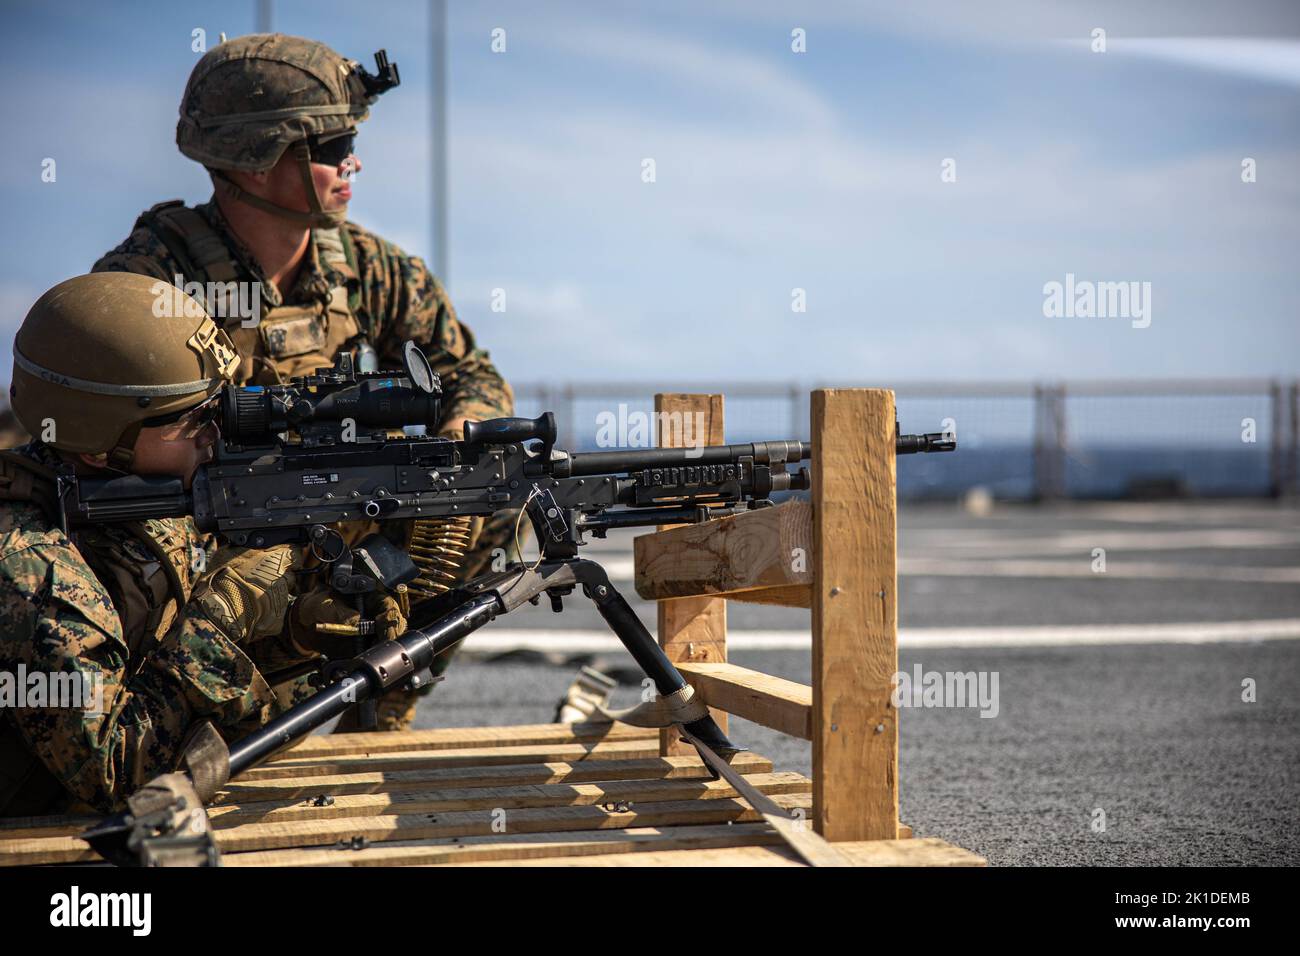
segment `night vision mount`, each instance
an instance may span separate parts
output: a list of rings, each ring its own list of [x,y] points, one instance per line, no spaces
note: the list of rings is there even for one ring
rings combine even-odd
[[[356,68],[356,73],[362,84],[367,96],[372,99],[401,84],[397,64],[389,62],[385,49],[381,49],[374,54],[376,73],[372,75],[365,68],[358,64]]]

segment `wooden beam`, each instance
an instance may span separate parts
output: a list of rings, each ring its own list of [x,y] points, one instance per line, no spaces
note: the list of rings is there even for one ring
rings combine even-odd
[[[585,761],[572,763],[550,762],[405,771],[376,772],[231,783],[213,799],[216,805],[257,800],[286,799],[307,799],[323,794],[333,795],[390,792],[447,787],[494,787],[527,784],[546,784],[634,779],[698,779],[712,774],[698,757],[654,757],[649,759]],[[737,754],[732,764],[743,774],[772,772],[771,760],[752,753]]]
[[[458,766],[485,766],[560,761],[614,760],[641,759],[658,756],[658,739],[509,747],[383,753],[371,756],[365,754],[273,762],[251,769],[240,775],[239,781],[286,779],[356,773],[421,770]]]
[[[735,593],[780,587],[784,596],[798,606],[809,607],[812,576],[811,507],[807,502],[791,501],[777,506],[637,537],[634,542],[636,592],[644,599],[651,600],[707,595],[741,596]]]
[[[811,585],[789,585],[791,586],[768,587],[738,592],[727,595],[727,600],[749,603],[805,608],[811,608]]]
[[[417,866],[494,861],[499,863],[532,858],[586,857],[644,851],[772,844],[782,843],[780,836],[763,822],[646,828],[606,831],[578,831],[570,833],[544,833],[455,838],[455,842],[433,841],[424,845],[379,845],[344,853],[331,849],[290,849],[227,854],[221,861],[225,867],[277,866]]]
[[[301,803],[325,796],[392,794],[411,791],[444,792],[482,788],[499,793],[499,788],[596,782],[712,779],[712,774],[699,757],[653,757],[644,759],[533,763],[510,765],[453,766],[440,769],[387,771],[256,781],[235,781],[217,793],[209,805],[214,818],[234,808],[243,810],[254,804],[260,805]],[[102,819],[96,815],[62,814],[0,819],[0,838],[75,836]],[[730,763],[740,774],[761,775],[774,772],[771,760],[753,752],[741,752]]]
[[[693,597],[659,602],[657,610],[658,636],[661,647],[671,662],[726,662],[726,602],[721,598]],[[658,393],[655,397],[655,420],[658,443],[663,447],[684,447],[691,444],[719,445],[724,443],[724,400],[721,394]],[[695,753],[694,748],[682,741],[676,729],[670,727],[660,730],[660,755],[667,756]],[[714,711],[713,716],[723,731],[727,730],[726,713]],[[679,422],[681,427],[662,429],[661,424]]]
[[[336,734],[320,734],[307,737],[291,748],[273,757],[270,762],[325,756],[339,756],[403,751],[510,747],[600,741],[644,740],[655,736],[654,731],[618,723],[545,724],[493,727],[461,727],[408,730],[399,734],[364,732]]]
[[[473,836],[490,836],[498,831],[500,815],[483,810],[389,816],[247,824],[232,829],[213,832],[221,853],[301,847],[327,847],[359,837],[370,842],[407,841]],[[509,834],[705,824],[760,821],[762,816],[740,798],[636,803],[626,812],[609,812],[598,806],[537,807],[508,811],[504,821]],[[28,865],[98,861],[99,857],[85,842],[69,836],[49,839],[0,839],[0,866]],[[776,793],[771,799],[789,811],[811,808],[811,796],[805,793]]]
[[[951,867],[987,867],[987,860],[981,856],[937,838],[853,842],[837,844],[836,848],[858,866],[894,867],[899,866]]]
[[[811,687],[728,663],[679,663],[680,671],[709,705],[762,725],[805,740],[812,740],[812,716],[813,694]]]
[[[812,392],[812,438],[814,449],[812,476],[814,585],[812,606],[814,822],[816,830],[830,841],[895,840],[898,836],[898,725],[890,694],[897,663],[895,415],[893,392],[876,389],[821,389]]]
[[[293,799],[244,802],[214,807],[208,812],[214,828],[225,831],[248,824],[395,815],[434,814],[454,811],[535,809],[542,807],[601,805],[610,802],[642,805],[657,802],[728,799],[738,794],[726,780],[700,779],[644,779],[494,787],[448,788],[340,795],[321,806],[314,800]],[[746,775],[745,780],[767,793],[806,793],[811,790],[809,781],[799,773],[785,772]]]
[[[584,857],[566,856],[519,859],[511,865],[526,867],[551,866],[574,867],[788,867],[806,865],[789,847],[769,844],[689,848],[660,847],[650,844],[637,848],[640,852],[611,853]],[[836,849],[845,855],[853,866],[872,867],[980,867],[988,865],[984,858],[936,838],[922,840],[886,840],[838,844]],[[456,865],[485,866],[491,863],[458,859]]]

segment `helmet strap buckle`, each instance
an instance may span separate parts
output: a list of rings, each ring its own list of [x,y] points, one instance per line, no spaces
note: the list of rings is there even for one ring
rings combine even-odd
[[[135,452],[134,448],[142,426],[141,422],[135,422],[128,426],[126,430],[120,435],[114,448],[109,451],[107,456],[106,467],[124,473],[129,473],[133,464]]]

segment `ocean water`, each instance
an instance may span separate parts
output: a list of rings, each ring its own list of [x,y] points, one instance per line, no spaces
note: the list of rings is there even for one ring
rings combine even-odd
[[[1268,448],[1142,448],[1127,446],[1072,448],[1065,461],[1065,495],[1078,498],[1123,498],[1161,487],[1190,496],[1259,496],[1273,493]],[[1009,445],[997,447],[960,448],[952,454],[906,456],[898,459],[898,494],[907,500],[956,498],[975,486],[987,487],[995,497],[1008,500],[1032,498],[1036,492],[1034,457],[1029,445]]]

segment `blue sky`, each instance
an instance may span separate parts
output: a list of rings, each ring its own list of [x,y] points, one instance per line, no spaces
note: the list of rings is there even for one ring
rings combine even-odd
[[[459,311],[510,379],[691,382],[761,380],[887,385],[898,381],[1300,375],[1300,269],[1300,8],[1290,3],[1123,3],[707,4],[453,3],[451,13],[450,287]],[[174,149],[176,106],[192,63],[191,30],[237,34],[254,29],[254,3],[62,3],[9,5],[0,61],[12,165],[0,188],[9,223],[0,262],[0,363],[23,313],[45,287],[82,270],[125,236],[138,212],[165,198],[206,199],[207,176]],[[357,143],[363,161],[351,217],[421,255],[429,255],[428,12],[424,2],[364,3],[277,1],[274,28],[316,37],[364,63],[382,45],[401,67],[404,84],[378,102]],[[1069,273],[1086,280],[1151,282],[1151,326],[1137,330],[1124,318],[1045,318],[1042,286]],[[790,51],[790,30],[806,29],[807,53]],[[1108,31],[1105,54],[1088,49],[1094,27]],[[43,158],[57,160],[57,182],[41,183]],[[1241,182],[1242,158],[1256,159],[1257,182]],[[806,289],[807,312],[791,312],[792,288]],[[506,30],[506,53],[490,52],[491,30]],[[506,290],[506,312],[490,311],[492,289]],[[956,160],[957,182],[940,181],[944,159]],[[655,159],[657,182],[641,182],[644,158]]]

